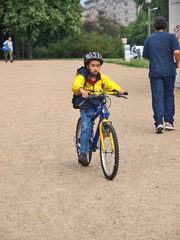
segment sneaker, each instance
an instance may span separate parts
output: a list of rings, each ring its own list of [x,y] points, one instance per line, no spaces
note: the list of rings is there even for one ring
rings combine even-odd
[[[165,130],[175,130],[175,125],[172,124],[168,122],[166,123],[165,124]]]
[[[78,162],[81,163],[88,163],[87,157],[86,153],[80,153],[78,157]]]
[[[163,133],[163,125],[161,124],[157,126],[156,129],[156,133],[159,134],[159,133]]]

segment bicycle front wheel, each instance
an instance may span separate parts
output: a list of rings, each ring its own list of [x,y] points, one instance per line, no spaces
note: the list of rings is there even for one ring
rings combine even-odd
[[[103,148],[102,143],[100,143],[100,153],[101,163],[104,174],[107,179],[112,180],[116,175],[118,170],[119,160],[119,149],[117,136],[114,127],[110,124],[105,124],[107,125],[102,125],[102,129],[104,146],[104,151]]]

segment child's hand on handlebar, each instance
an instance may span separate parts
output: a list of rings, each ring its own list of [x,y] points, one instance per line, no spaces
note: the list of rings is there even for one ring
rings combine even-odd
[[[82,94],[82,98],[88,98],[88,92],[86,91],[82,88],[79,89],[81,94]]]
[[[121,95],[124,95],[124,91],[121,89],[119,91],[118,89],[118,93]]]

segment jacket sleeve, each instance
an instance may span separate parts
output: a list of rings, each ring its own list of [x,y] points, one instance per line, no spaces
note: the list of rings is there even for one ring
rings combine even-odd
[[[121,89],[121,87],[114,82],[109,79],[110,78],[105,75],[101,74],[102,85],[102,89],[105,91],[108,91],[117,90],[117,91]]]
[[[4,45],[8,44],[8,40],[4,41],[3,45]]]
[[[72,91],[76,94],[74,95],[78,95],[80,93],[79,89],[84,87],[85,82],[86,82],[85,78],[81,75],[78,75],[74,80],[73,86],[72,87]]]

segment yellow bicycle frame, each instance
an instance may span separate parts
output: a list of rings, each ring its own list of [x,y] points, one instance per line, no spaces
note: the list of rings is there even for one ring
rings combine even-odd
[[[101,144],[103,150],[105,153],[104,139],[103,138],[102,125],[105,121],[106,124],[110,124],[110,122],[105,119],[103,119],[100,124],[99,127],[100,136]],[[115,151],[113,139],[111,131],[110,133],[110,140],[113,152],[114,151]]]

